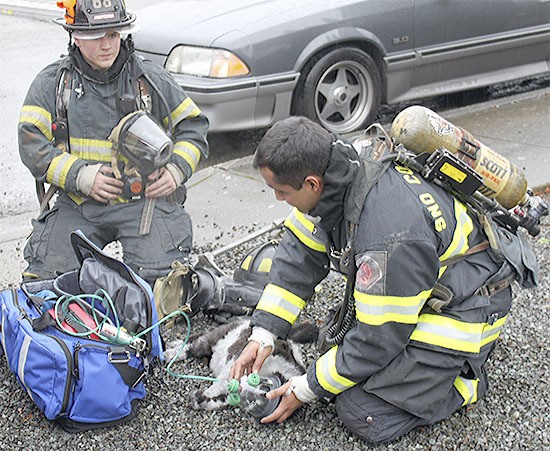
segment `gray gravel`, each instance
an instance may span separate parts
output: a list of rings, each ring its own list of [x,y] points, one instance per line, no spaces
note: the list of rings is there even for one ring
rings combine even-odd
[[[43,450],[70,450],[74,449],[103,450],[280,450],[364,450],[370,447],[345,431],[338,419],[334,407],[315,403],[305,406],[280,426],[262,425],[235,407],[212,412],[195,411],[190,408],[188,392],[206,383],[173,378],[157,367],[148,381],[148,393],[141,405],[138,417],[130,422],[110,429],[70,435],[46,420],[17,383],[3,359],[0,368],[0,449]],[[546,218],[539,236],[531,240],[542,268],[539,287],[535,291],[519,290],[510,315],[488,365],[491,385],[487,396],[474,406],[460,411],[439,424],[415,430],[401,440],[375,448],[381,450],[550,450],[550,439],[547,426],[550,412],[548,382],[550,375],[548,350],[549,340],[550,279],[547,271],[550,253],[550,221]],[[338,295],[342,283],[337,277],[330,277],[312,303],[307,308],[303,316],[319,321]],[[208,375],[206,361],[187,361],[172,368],[187,374]],[[234,267],[253,242],[220,259],[219,263],[226,271]],[[192,320],[193,331],[214,327],[216,323],[200,314]],[[315,348],[307,345],[304,350],[309,361],[315,356]],[[173,335],[163,331],[165,338],[170,339]],[[212,249],[194,249],[198,253]]]

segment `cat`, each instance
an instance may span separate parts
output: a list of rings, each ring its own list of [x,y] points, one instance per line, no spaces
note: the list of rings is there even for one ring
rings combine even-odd
[[[209,388],[193,390],[190,394],[192,408],[199,410],[215,410],[227,405],[227,382],[231,367],[247,343],[252,330],[249,319],[241,319],[224,324],[205,333],[193,335],[176,360],[183,360],[189,358],[209,358],[209,366],[213,376],[220,382],[214,382]],[[288,340],[276,339],[274,351],[265,361],[260,371],[259,376],[277,376],[284,383],[291,378],[305,373],[305,367],[303,361],[303,354],[298,344],[315,342],[318,332],[318,328],[308,321],[293,325]],[[176,340],[167,344],[167,348],[164,355],[166,361],[173,359],[183,344],[182,340]]]

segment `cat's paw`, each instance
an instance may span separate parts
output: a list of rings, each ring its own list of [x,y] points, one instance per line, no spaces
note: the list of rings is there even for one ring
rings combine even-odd
[[[198,389],[190,392],[189,396],[191,400],[191,407],[196,410],[204,410],[209,411],[219,409],[226,405],[227,395],[226,393],[213,395],[214,396],[210,397],[207,390],[202,390]]]
[[[192,390],[189,394],[189,395],[191,402],[191,407],[196,410],[207,410],[208,400],[204,395],[204,390],[196,389],[197,390]]]

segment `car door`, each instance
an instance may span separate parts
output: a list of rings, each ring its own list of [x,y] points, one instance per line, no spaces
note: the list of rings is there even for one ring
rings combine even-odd
[[[550,46],[550,0],[415,0],[415,31],[412,43],[416,54],[412,76],[411,90],[406,97],[415,98],[462,90],[541,73],[549,70]]]

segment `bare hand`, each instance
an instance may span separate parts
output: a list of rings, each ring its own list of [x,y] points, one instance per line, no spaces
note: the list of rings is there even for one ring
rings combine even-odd
[[[147,198],[154,199],[161,197],[166,196],[174,192],[177,188],[176,183],[170,172],[164,168],[160,168],[149,175],[148,180],[153,183],[148,184],[145,190],[145,195]]]
[[[233,365],[230,371],[230,378],[239,379],[244,374],[258,373],[261,369],[265,361],[271,353],[271,345],[260,349],[260,344],[254,341],[250,341],[243,350]]]
[[[106,203],[117,198],[122,192],[123,182],[111,176],[113,172],[112,167],[104,166],[97,173],[94,179],[89,196],[96,201]]]
[[[293,414],[293,412],[302,406],[303,402],[297,399],[294,393],[290,389],[291,385],[291,381],[288,382],[276,389],[270,391],[265,395],[269,399],[273,399],[277,397],[281,397],[281,401],[278,406],[272,414],[261,419],[260,422],[265,424],[275,421],[280,424]]]

